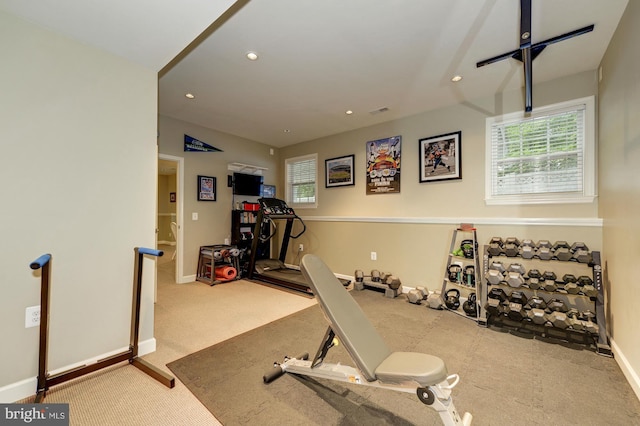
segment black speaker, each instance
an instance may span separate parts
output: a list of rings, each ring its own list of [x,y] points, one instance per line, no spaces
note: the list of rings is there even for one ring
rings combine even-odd
[[[228,175],[227,184],[228,187],[232,187],[233,185],[233,179],[232,175]]]

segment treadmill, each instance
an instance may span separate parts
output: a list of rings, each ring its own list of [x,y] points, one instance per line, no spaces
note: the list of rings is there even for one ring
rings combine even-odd
[[[274,198],[258,198],[259,208],[256,220],[254,234],[248,267],[248,278],[306,293],[313,294],[300,270],[287,267],[284,263],[290,240],[300,237],[306,230],[306,226],[300,217],[296,215],[295,211],[282,200]],[[277,230],[276,221],[285,221],[286,225],[278,259],[258,259],[258,253],[265,253],[264,245],[269,244],[271,240],[276,234]],[[303,227],[302,231],[295,235],[291,235],[295,220],[299,220]]]

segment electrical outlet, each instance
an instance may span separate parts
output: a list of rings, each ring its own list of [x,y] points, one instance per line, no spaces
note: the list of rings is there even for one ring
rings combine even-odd
[[[25,311],[25,328],[35,327],[40,325],[40,305],[37,306],[27,307]]]
[[[377,252],[371,252],[371,260],[375,261],[376,259],[377,261]]]
[[[304,251],[304,247],[303,244],[299,244],[299,251],[302,252]]]

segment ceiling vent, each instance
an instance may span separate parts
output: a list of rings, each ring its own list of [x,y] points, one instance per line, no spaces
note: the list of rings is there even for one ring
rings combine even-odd
[[[369,112],[371,115],[375,115],[381,113],[386,112],[390,109],[387,107],[382,107],[377,109],[376,109]]]

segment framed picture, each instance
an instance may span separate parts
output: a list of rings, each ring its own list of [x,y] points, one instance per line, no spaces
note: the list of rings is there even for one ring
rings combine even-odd
[[[339,157],[325,160],[325,188],[333,187],[355,185],[354,176],[354,155],[346,155],[348,156]]]
[[[198,196],[197,201],[216,201],[216,178],[214,177],[204,176],[198,175]]]
[[[422,139],[419,140],[419,159],[420,182],[425,182],[455,179],[461,179],[461,131],[436,136]]]
[[[400,193],[401,173],[401,149],[402,137],[398,135],[396,136],[366,142],[366,195]]]
[[[262,192],[261,196],[265,198],[275,198],[276,192],[276,187],[273,185],[262,185]]]
[[[169,193],[170,197],[169,196],[170,200],[171,203],[175,203],[176,201],[176,194],[175,192],[171,192]]]

